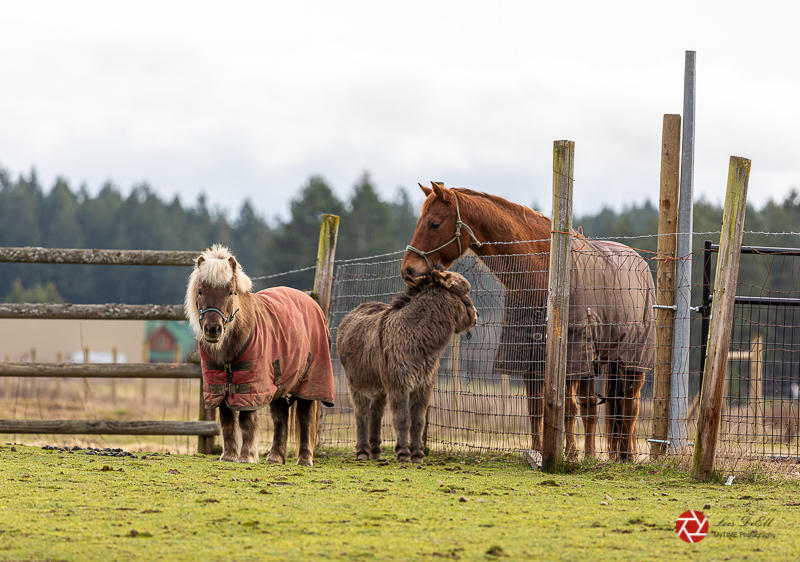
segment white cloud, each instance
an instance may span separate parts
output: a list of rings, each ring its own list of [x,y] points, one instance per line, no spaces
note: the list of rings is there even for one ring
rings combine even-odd
[[[233,211],[249,196],[266,216],[284,212],[289,198],[312,173],[324,174],[344,196],[362,171],[368,170],[388,198],[397,186],[435,179],[494,192],[519,202],[549,207],[551,141],[565,137],[576,141],[576,214],[656,197],[662,113],[681,113],[684,49],[698,50],[696,191],[713,201],[722,198],[730,153],[753,158],[750,201],[759,204],[800,184],[798,117],[800,44],[794,39],[798,8],[762,2],[758,5],[673,3],[666,12],[644,3],[576,2],[564,5],[517,2],[414,2],[391,5],[368,2],[235,3],[143,2],[124,6],[99,2],[6,5],[0,44],[0,164],[17,172],[36,165],[44,182],[60,173],[95,190],[109,177],[125,188],[144,179],[167,198],[179,193],[186,202],[205,190],[212,202]]]

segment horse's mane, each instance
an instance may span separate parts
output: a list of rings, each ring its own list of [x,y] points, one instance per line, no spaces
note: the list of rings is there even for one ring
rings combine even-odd
[[[204,283],[217,287],[225,285],[231,281],[234,275],[230,260],[234,257],[228,248],[220,244],[216,244],[203,251],[197,260],[194,268],[189,277],[184,303],[185,314],[196,335],[200,333],[199,315],[196,305],[196,296],[198,285]],[[237,261],[236,274],[236,286],[238,291],[242,293],[248,293],[252,291],[252,281],[244,272],[241,266]]]
[[[536,229],[534,225],[537,222],[545,221],[547,225],[546,239],[550,238],[551,220],[543,214],[528,207],[489,193],[477,191],[466,188],[451,188],[452,191],[468,196],[468,203],[478,207],[479,213],[494,224],[497,231],[507,230],[509,226],[508,219],[514,220],[513,224],[525,225],[530,229],[532,234]],[[536,239],[526,234],[522,239]],[[498,213],[498,207],[506,213],[503,214]]]

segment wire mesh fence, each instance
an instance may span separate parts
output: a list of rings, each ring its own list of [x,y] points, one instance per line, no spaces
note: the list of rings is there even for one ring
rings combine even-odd
[[[469,336],[457,336],[441,358],[438,382],[428,416],[428,446],[452,449],[514,451],[540,448],[543,378],[544,373],[548,253],[481,257],[466,255],[452,266],[472,283],[472,296],[479,313],[479,320]],[[653,282],[649,266],[636,253],[615,244],[598,247],[585,241],[575,247],[568,355],[567,448],[572,455],[592,454],[609,455],[608,434],[617,439],[614,446],[642,450],[647,429],[636,432],[635,419],[650,419],[650,403],[640,405],[641,413],[636,413],[636,394],[652,376],[653,328],[652,324]],[[371,300],[387,301],[405,286],[398,275],[402,255],[390,260],[339,264],[336,270],[330,324],[334,341],[338,324],[358,304]],[[338,445],[351,445],[356,437],[345,381],[334,351],[338,406],[324,416],[323,442]],[[613,401],[612,420],[603,427],[598,406]],[[392,441],[391,424],[384,422],[384,441]],[[637,436],[627,443],[618,442],[634,432]]]
[[[538,447],[546,340],[547,254],[532,254],[480,257],[468,253],[452,266],[472,283],[472,295],[480,317],[470,336],[456,336],[441,358],[437,384],[428,417],[427,442],[430,447],[453,450],[519,452]],[[647,460],[657,442],[658,408],[655,402],[654,363],[656,340],[653,279],[659,258],[654,252],[620,253],[617,248],[577,244],[575,250],[571,296],[566,405],[567,456]],[[800,294],[800,256],[787,252],[776,254],[754,254],[743,257],[731,346],[719,448],[720,468],[736,469],[755,461],[795,462],[800,456],[798,393],[800,389]],[[372,300],[387,302],[405,287],[399,275],[402,254],[385,259],[337,263],[330,320],[333,341],[342,318],[360,303]],[[704,284],[699,266],[691,288],[695,301],[686,382],[673,387],[669,401],[683,403],[687,415],[665,421],[671,425],[669,455],[686,458],[691,454],[697,420],[705,337],[702,304],[704,286],[713,285],[713,277]],[[355,443],[355,426],[344,375],[333,350],[337,405],[324,413],[321,435],[324,444],[349,447]],[[387,415],[383,428],[383,442],[393,443],[393,428]],[[690,257],[701,266],[705,250],[699,249]],[[747,301],[752,296],[766,297],[767,301]],[[663,372],[671,374],[671,363]]]
[[[441,357],[437,383],[428,418],[427,443],[432,448],[460,451],[490,451],[519,452],[538,447],[546,341],[547,254],[517,254],[479,257],[469,252],[452,266],[472,283],[472,298],[479,312],[479,322],[468,335],[457,336]],[[568,452],[574,459],[593,454],[600,458],[620,458],[626,449],[633,460],[646,461],[658,440],[660,401],[656,395],[654,354],[658,331],[653,314],[652,283],[660,257],[653,251],[639,248],[635,254],[621,254],[612,247],[595,247],[575,239],[574,270],[584,285],[571,291],[566,438]],[[745,248],[740,268],[717,454],[719,469],[736,470],[755,462],[771,471],[796,466],[800,458],[800,249]],[[358,304],[373,300],[387,302],[406,287],[399,275],[403,252],[336,262],[330,319],[337,400],[335,408],[324,408],[320,436],[323,444],[351,448],[355,443],[355,423],[344,375],[334,345],[340,321]],[[683,457],[691,455],[696,426],[716,254],[712,244],[693,252],[691,336],[685,380],[673,385],[670,400],[668,455]],[[46,382],[4,380],[0,391],[3,405],[12,418],[44,418],[53,404],[43,395],[57,393],[60,418],[118,416],[127,403],[108,413],[92,400],[108,390],[93,382],[90,392],[81,381],[57,381],[58,391],[49,388]],[[135,415],[167,419],[193,419],[197,410],[197,384],[184,381],[152,388],[145,402],[137,385],[119,395],[150,410]],[[187,438],[158,438],[158,445],[175,450],[190,450],[195,442]],[[262,286],[292,284],[296,271],[258,280]],[[267,443],[272,432],[268,410],[260,411],[260,443]],[[655,236],[640,240],[622,240],[630,245],[654,249]],[[383,441],[393,443],[391,418],[384,416]],[[50,441],[83,442],[79,437],[42,437]],[[111,444],[111,439],[92,437],[92,444]],[[659,366],[670,375],[676,367],[665,363]]]

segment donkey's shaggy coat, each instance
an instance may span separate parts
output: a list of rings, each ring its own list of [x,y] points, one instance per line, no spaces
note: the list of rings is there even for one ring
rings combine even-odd
[[[338,328],[337,347],[355,409],[357,432],[356,455],[359,460],[379,459],[381,420],[388,395],[396,437],[395,449],[398,460],[421,463],[424,457],[422,437],[426,412],[432,396],[441,355],[456,333],[464,332],[474,326],[477,320],[477,312],[470,297],[471,286],[463,276],[454,272],[433,272],[414,281],[406,292],[396,296],[392,304],[373,302],[361,304],[345,317]]]

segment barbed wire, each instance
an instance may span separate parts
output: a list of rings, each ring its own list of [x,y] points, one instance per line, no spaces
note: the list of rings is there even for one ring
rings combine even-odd
[[[253,277],[251,279],[252,281],[256,281],[274,278],[288,275],[313,270],[317,267],[315,265],[301,268],[278,273],[261,276]]]

